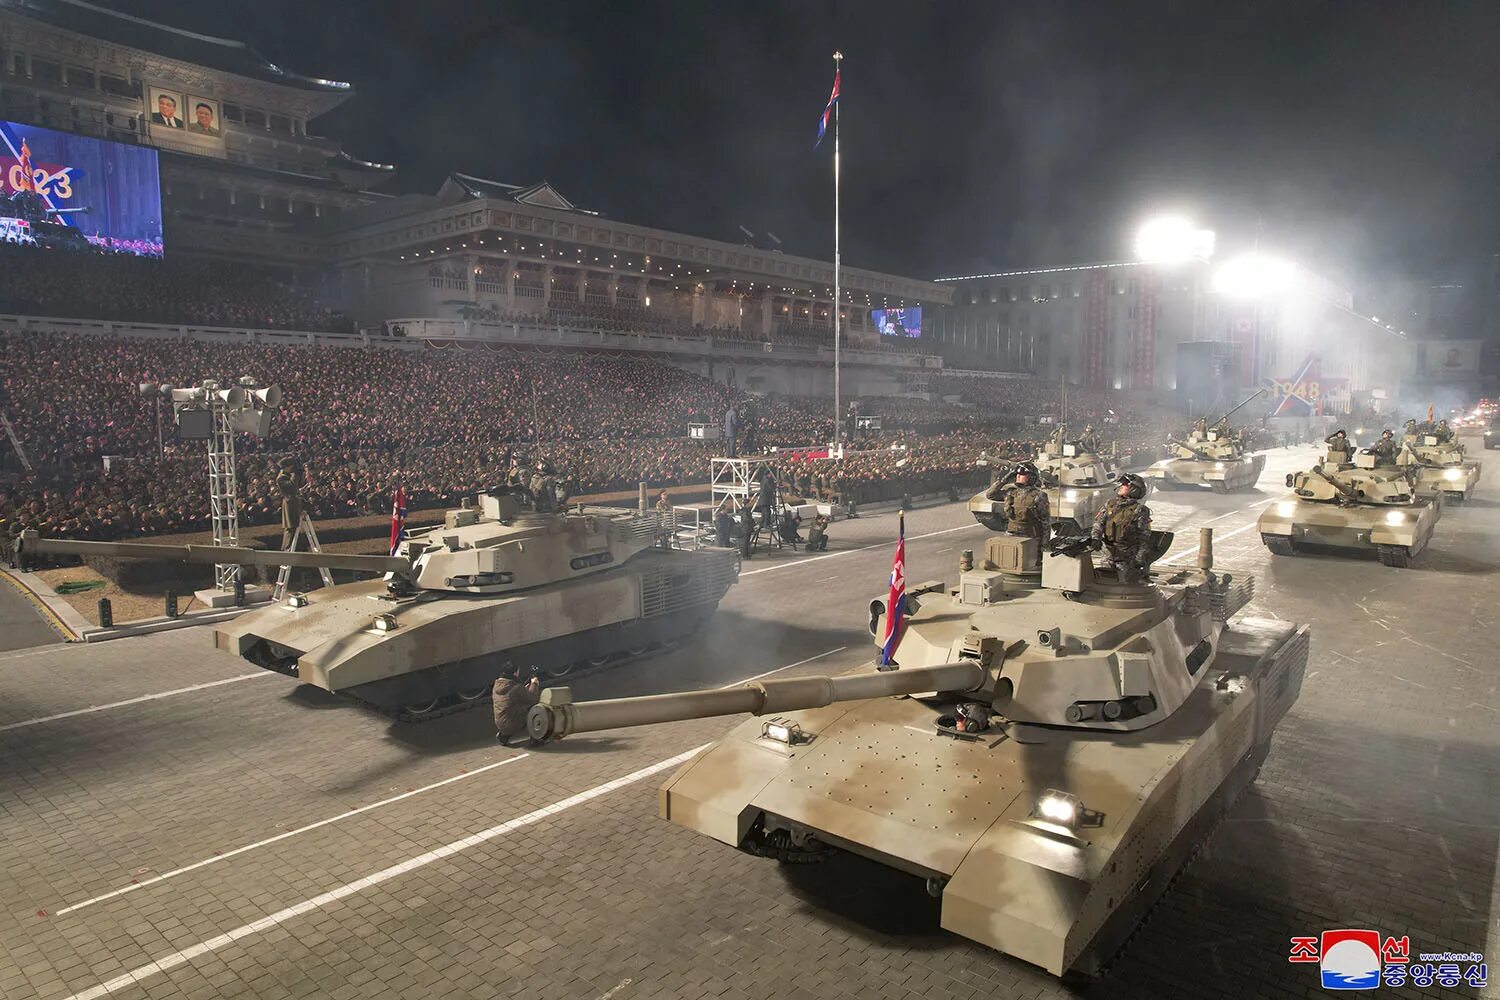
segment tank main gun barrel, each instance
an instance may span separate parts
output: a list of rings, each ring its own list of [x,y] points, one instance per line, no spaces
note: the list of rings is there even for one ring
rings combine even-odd
[[[819,708],[838,702],[934,691],[975,691],[986,683],[986,672],[977,662],[966,661],[932,666],[833,676],[815,676],[753,682],[736,687],[574,703],[569,688],[547,689],[528,715],[528,730],[534,740],[555,739],[572,734],[745,713],[754,715]]]
[[[1264,387],[1262,387],[1225,413],[1212,423],[1217,423],[1222,420],[1226,419],[1255,399],[1269,391]]]
[[[192,563],[282,566],[340,569],[381,573],[409,571],[411,562],[403,557],[378,556],[315,552],[291,552],[211,545],[170,545],[134,542],[103,542],[42,538],[32,529],[21,534],[18,554],[69,554],[102,557],[173,560]]]

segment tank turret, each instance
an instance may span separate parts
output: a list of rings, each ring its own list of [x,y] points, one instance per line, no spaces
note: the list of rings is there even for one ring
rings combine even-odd
[[[1236,795],[1254,778],[1277,725],[1299,693],[1310,639],[1306,626],[1236,616],[1254,592],[1250,579],[1213,571],[1211,533],[1200,542],[1200,565],[1154,573],[1142,583],[1125,584],[1106,568],[1094,569],[1090,547],[1064,538],[1043,552],[1041,581],[982,568],[961,570],[957,589],[936,581],[909,588],[896,662],[849,674],[759,681],[732,688],[575,703],[568,688],[546,690],[527,718],[532,737],[543,741],[621,727],[748,713],[753,716],[682,766],[660,791],[660,816],[729,845],[784,862],[814,862],[845,850],[918,878],[942,901],[942,927],[1060,974],[1098,971]],[[1003,536],[982,565],[1019,563],[1036,540]],[[878,636],[887,610],[879,599],[871,604],[870,629]],[[1163,534],[1153,549],[1158,556],[1173,540]]]
[[[104,543],[22,537],[22,553],[178,559],[182,561],[343,569],[386,576],[299,593],[216,625],[215,646],[330,692],[345,693],[406,721],[423,720],[485,700],[496,677],[508,666],[531,667],[550,679],[608,667],[679,642],[703,625],[739,574],[738,554],[729,550],[683,550],[669,546],[671,526],[656,513],[597,507],[538,513],[520,492],[495,492],[447,513],[441,525],[411,532],[394,557],[272,551],[210,546],[161,546],[148,543]]]
[[[1286,484],[1293,492],[1267,506],[1257,521],[1263,542],[1274,555],[1291,556],[1317,548],[1347,555],[1373,551],[1384,564],[1402,569],[1428,544],[1441,514],[1441,502],[1421,497],[1413,487],[1421,465],[1408,445],[1403,442],[1392,457],[1369,447],[1355,452],[1330,448],[1318,465],[1307,471],[1287,474]]]

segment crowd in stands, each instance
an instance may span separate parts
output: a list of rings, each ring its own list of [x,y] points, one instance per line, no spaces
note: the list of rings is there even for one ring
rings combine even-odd
[[[274,473],[281,458],[293,456],[307,468],[306,506],[316,519],[388,512],[395,483],[404,483],[410,508],[450,506],[502,481],[509,454],[520,452],[547,460],[577,496],[630,489],[642,480],[658,486],[706,482],[709,458],[724,447],[685,437],[690,421],[720,427],[729,404],[738,404],[745,433],[744,394],[728,386],[638,355],[483,347],[299,347],[173,339],[0,333],[0,410],[14,420],[36,472],[0,489],[0,534],[31,525],[52,533],[100,539],[207,528],[205,444],[171,441],[171,407],[165,407],[166,445],[158,457],[155,404],[137,391],[139,382],[190,387],[207,376],[231,385],[241,374],[282,387],[284,396],[267,439],[238,438],[242,522],[273,523],[281,514]],[[1057,411],[1056,389],[1031,380],[997,380],[989,387],[966,386],[982,405],[903,397],[864,400],[863,413],[881,416],[882,433],[870,439],[857,434],[856,453],[820,466],[824,492],[862,501],[969,485],[988,474],[978,460],[1020,457],[1047,432],[1021,418]],[[757,447],[827,443],[834,430],[829,400],[770,396],[753,402]],[[1103,396],[1087,405],[1103,437],[1160,443],[1166,424]],[[106,474],[101,460],[107,455],[128,457]]]
[[[0,244],[0,313],[135,322],[314,331],[353,332],[350,320],[319,305],[311,295],[265,271],[247,265],[171,258],[162,259],[124,254],[92,254]]]

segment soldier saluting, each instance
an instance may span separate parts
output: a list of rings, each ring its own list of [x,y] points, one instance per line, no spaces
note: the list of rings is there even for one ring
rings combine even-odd
[[[1149,507],[1142,503],[1146,490],[1145,480],[1133,473],[1124,473],[1119,476],[1117,492],[1095,516],[1091,536],[1095,550],[1107,549],[1109,557],[1123,581],[1129,583],[1139,582],[1148,568],[1151,555],[1151,515]]]

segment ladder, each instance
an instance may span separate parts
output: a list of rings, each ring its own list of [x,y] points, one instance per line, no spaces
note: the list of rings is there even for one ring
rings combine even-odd
[[[311,518],[305,510],[301,513],[299,522],[285,551],[292,552],[297,550],[299,539],[306,535],[308,552],[322,552],[321,547]],[[290,565],[282,565],[280,569],[272,597],[273,601],[281,601],[285,596],[292,569]],[[326,567],[318,567],[324,586],[333,587],[334,583],[330,569]]]
[[[0,413],[0,426],[2,426],[6,436],[14,449],[23,468],[30,474],[35,472],[10,421],[4,413]]]

